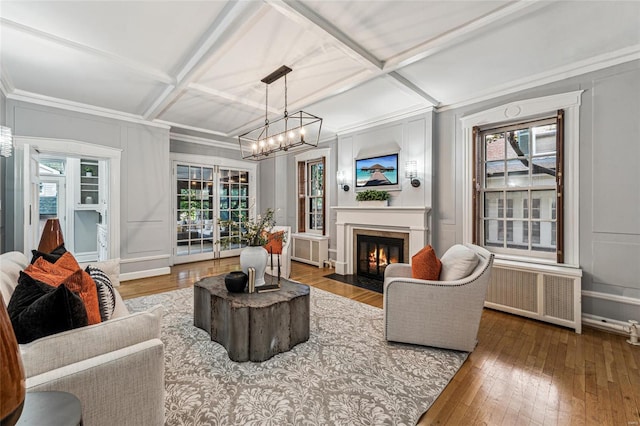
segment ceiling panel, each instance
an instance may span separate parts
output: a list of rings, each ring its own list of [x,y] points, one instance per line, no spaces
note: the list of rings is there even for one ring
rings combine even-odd
[[[395,1],[391,2],[381,1],[316,1],[304,2],[309,7],[374,55],[378,59],[387,60],[453,29],[472,21],[503,6],[510,1]]]
[[[165,85],[141,77],[130,69],[111,62],[104,58],[91,55],[3,27],[1,33],[2,40],[1,61],[3,70],[10,76],[12,85],[18,89],[32,93],[129,113],[141,115]]]
[[[430,106],[424,99],[407,89],[402,87],[390,77],[385,76],[370,81],[343,93],[309,106],[308,111],[323,118],[323,126],[336,132],[355,125],[359,125],[373,120],[382,118],[394,113],[404,112]]]
[[[101,50],[132,59],[167,72],[174,72],[177,65],[181,63],[191,51],[225,5],[225,1],[3,1],[0,10],[0,16],[23,25]]]
[[[242,126],[254,118],[256,113],[254,108],[237,103],[233,103],[221,98],[216,98],[209,95],[192,91],[188,91],[160,115],[159,119],[174,123],[180,123],[184,125],[202,129],[206,129],[218,132],[227,133],[234,129]]]
[[[401,69],[399,73],[445,104],[449,104],[484,95],[513,84],[519,84],[536,75],[540,75],[580,61],[621,49],[638,45],[640,41],[640,2],[616,3],[616,7],[611,7],[610,2],[557,2],[528,15],[493,26],[488,30],[462,43],[439,52],[423,60]],[[603,22],[616,23],[615,25],[602,25]]]
[[[332,85],[362,71],[362,65],[350,58],[323,39],[318,38],[316,34],[289,20],[275,10],[268,8],[262,12],[263,16],[256,22],[243,28],[241,34],[232,41],[233,45],[224,48],[224,55],[216,57],[198,79],[198,83],[241,97],[245,97],[257,102],[265,102],[265,85],[260,80],[284,64],[294,70],[287,76],[288,96],[289,104],[300,102],[304,103],[306,98],[316,92]],[[284,106],[284,78],[270,84],[269,104],[280,109]]]

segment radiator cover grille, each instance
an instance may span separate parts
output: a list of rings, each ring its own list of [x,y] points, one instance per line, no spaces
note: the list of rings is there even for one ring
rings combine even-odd
[[[543,275],[544,295],[544,315],[573,321],[574,317],[573,301],[574,297],[573,286],[573,280],[564,277],[549,275]]]
[[[534,313],[538,312],[537,293],[537,273],[499,268],[494,267],[492,271],[490,284],[488,290],[486,301]]]

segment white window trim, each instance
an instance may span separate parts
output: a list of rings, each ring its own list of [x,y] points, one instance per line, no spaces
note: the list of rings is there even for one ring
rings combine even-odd
[[[472,243],[472,231],[473,227],[472,206],[473,134],[473,127],[510,122],[516,120],[525,120],[538,118],[561,109],[565,110],[564,160],[565,164],[564,191],[565,198],[564,203],[564,266],[579,267],[579,113],[582,90],[577,91],[514,102],[483,111],[461,118],[463,137],[464,172],[463,181],[463,242]],[[524,261],[534,263],[557,264],[547,260],[527,257],[502,255],[495,255],[499,258]]]
[[[324,208],[324,213],[325,227],[329,227],[329,202],[331,194],[331,189],[332,185],[328,185],[333,172],[330,162],[330,158],[331,148],[324,148],[322,149],[313,149],[302,153],[295,156],[295,165],[302,161],[306,163],[313,160],[318,160],[325,156],[325,178],[324,195],[325,199]],[[311,231],[305,228],[306,229],[305,234],[322,235],[322,231]],[[299,215],[299,208],[296,202],[296,222]],[[296,166],[296,182],[299,182],[298,170]],[[308,221],[307,212],[305,212],[305,221]],[[328,235],[328,229],[325,229],[325,235]]]

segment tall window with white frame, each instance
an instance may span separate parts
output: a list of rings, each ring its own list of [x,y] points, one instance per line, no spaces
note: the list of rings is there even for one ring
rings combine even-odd
[[[492,126],[485,128],[474,128],[474,153],[475,157],[474,186],[474,238],[476,243],[484,246],[496,253],[518,255],[550,259],[562,264],[562,204],[563,114],[560,110],[556,116],[520,123]]]
[[[298,209],[299,213],[298,218],[298,232],[307,232],[311,233],[324,234],[325,230],[325,157],[299,162],[298,169],[298,188],[300,205]]]

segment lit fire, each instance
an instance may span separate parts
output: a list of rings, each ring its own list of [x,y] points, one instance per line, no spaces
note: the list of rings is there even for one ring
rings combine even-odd
[[[369,263],[369,268],[375,268],[377,265],[381,267],[385,267],[391,263],[397,263],[399,259],[395,256],[388,259],[386,251],[382,248],[372,249],[369,253],[368,257]],[[377,251],[377,256],[375,255]]]

